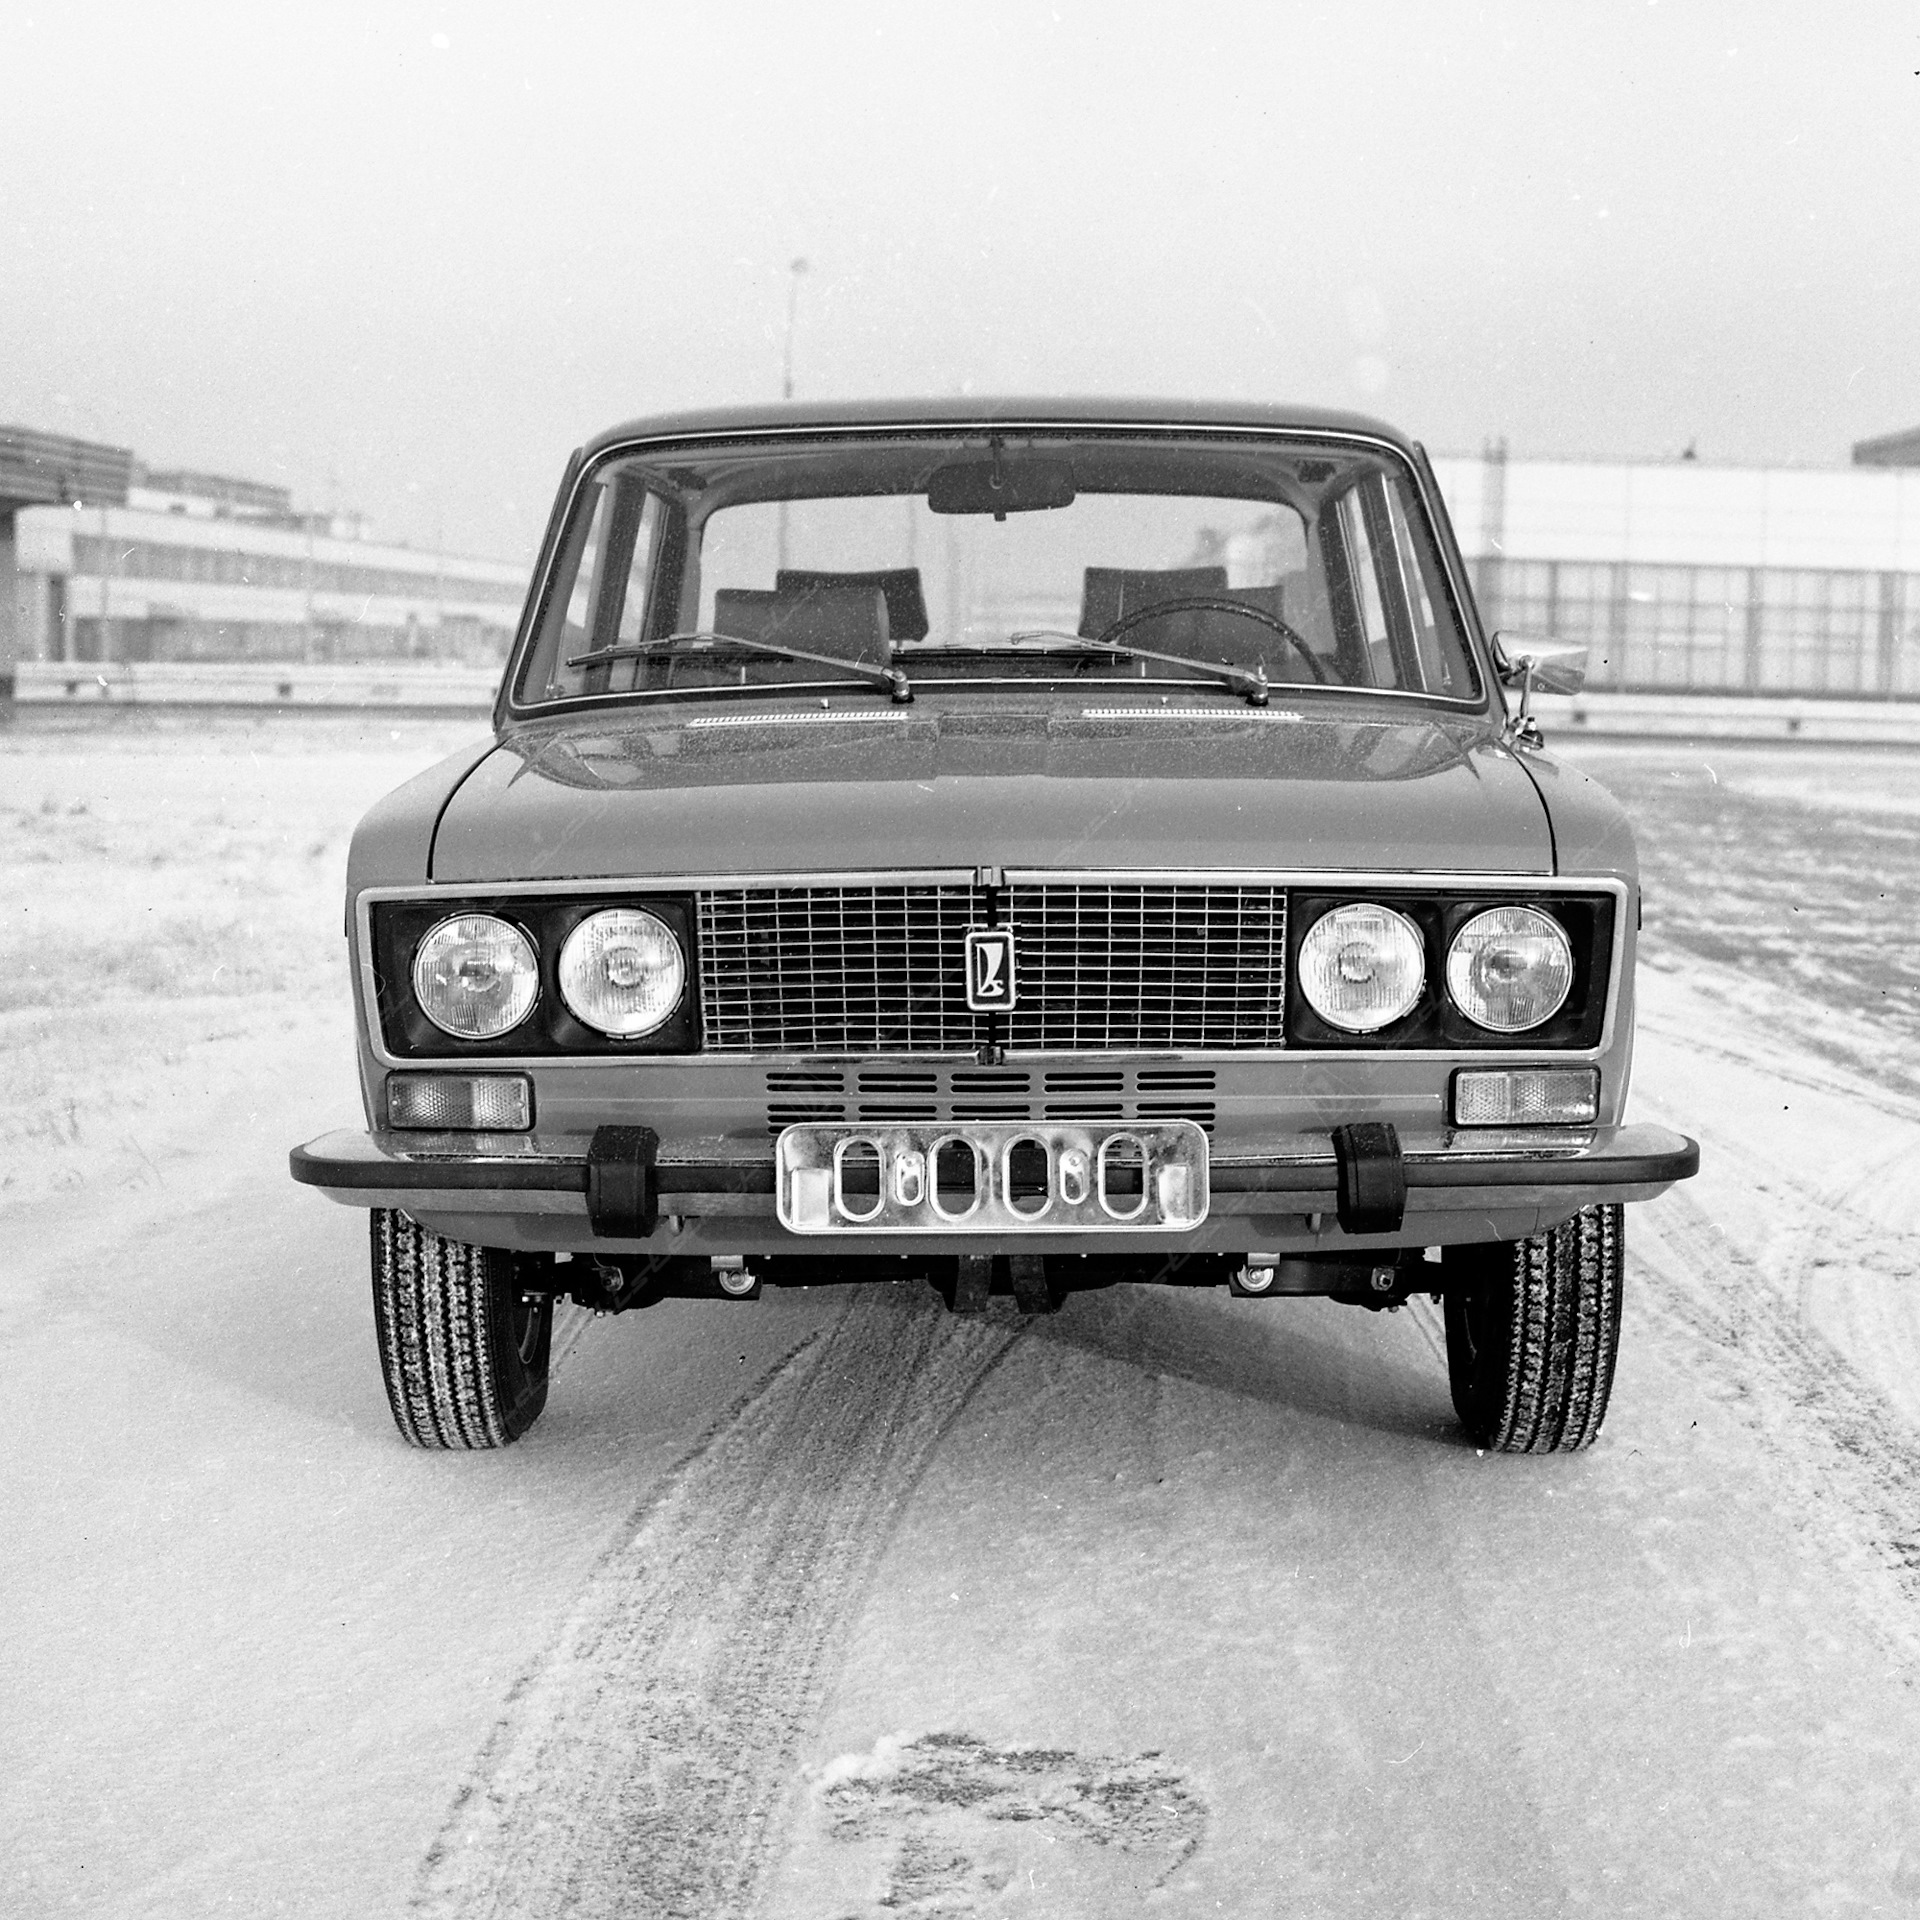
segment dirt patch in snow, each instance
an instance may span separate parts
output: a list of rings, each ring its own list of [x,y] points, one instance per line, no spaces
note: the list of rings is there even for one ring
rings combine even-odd
[[[1162,1886],[1201,1845],[1207,1823],[1206,1805],[1189,1779],[1155,1752],[1124,1759],[1038,1747],[996,1746],[962,1732],[883,1737],[869,1753],[844,1756],[825,1767],[813,1783],[798,1855],[823,1847],[840,1857],[829,1863],[838,1886],[862,1885],[864,1892],[849,1900],[844,1893],[817,1908],[844,1920],[883,1920],[890,1914],[930,1920],[1016,1907],[1031,1897],[1037,1866],[1055,1867],[1055,1848],[1097,1857],[1077,1861],[1073,1878],[1083,1890],[1100,1879],[1098,1855],[1131,1856],[1115,1860],[1124,1884]]]

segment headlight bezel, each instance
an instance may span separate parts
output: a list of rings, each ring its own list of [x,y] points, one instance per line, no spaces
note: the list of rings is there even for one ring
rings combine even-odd
[[[446,898],[375,898],[366,909],[367,955],[378,1030],[388,1056],[395,1060],[552,1058],[696,1052],[700,1045],[696,950],[691,934],[692,902],[686,895],[658,895],[624,889],[617,892],[554,894],[472,892]],[[558,957],[573,928],[593,914],[619,908],[643,911],[662,921],[680,947],[685,969],[681,999],[662,1024],[641,1036],[625,1039],[601,1033],[573,1016],[558,988]],[[540,990],[534,1009],[519,1025],[493,1040],[465,1040],[446,1034],[430,1021],[412,991],[412,962],[420,940],[443,921],[468,914],[488,914],[513,924],[534,946],[540,969]]]
[[[1597,1049],[1603,1036],[1619,909],[1613,890],[1556,890],[1551,885],[1442,892],[1432,886],[1356,886],[1348,890],[1298,889],[1289,896],[1287,1023],[1288,1047],[1321,1051],[1412,1050],[1498,1052],[1523,1049]],[[1425,982],[1419,999],[1404,1017],[1373,1032],[1348,1032],[1323,1020],[1307,1002],[1301,983],[1299,952],[1308,930],[1329,910],[1361,903],[1390,908],[1419,927],[1425,944]],[[1557,921],[1573,952],[1573,977],[1566,999],[1550,1020],[1526,1030],[1504,1032],[1479,1026],[1453,1003],[1446,987],[1446,963],[1455,935],[1469,921],[1490,909],[1525,905]]]

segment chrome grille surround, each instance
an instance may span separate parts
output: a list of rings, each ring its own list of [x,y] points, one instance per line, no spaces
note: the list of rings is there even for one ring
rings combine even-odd
[[[695,894],[704,1046],[707,1051],[855,1055],[972,1051],[979,1043],[981,1022],[965,1002],[964,942],[968,927],[980,924],[977,887],[960,884],[838,884],[706,889]]]
[[[1016,1052],[1240,1050],[1285,1046],[1286,887],[1274,881],[1115,879],[1014,876],[997,893],[957,878],[882,884],[831,882],[701,889],[695,896],[704,1043],[707,1052],[859,1057],[971,1053],[992,1042]],[[1018,1001],[1009,1013],[992,1016],[971,1012],[965,1002],[964,935],[988,924],[1006,926],[1015,936]],[[925,1092],[904,1086],[868,1089],[912,1100]]]
[[[1005,1020],[1008,1047],[1020,1050],[1184,1050],[1278,1048],[1285,1046],[1286,888],[1272,883],[1098,882],[1016,880],[1007,891],[1003,921],[1015,932],[1019,1002]]]

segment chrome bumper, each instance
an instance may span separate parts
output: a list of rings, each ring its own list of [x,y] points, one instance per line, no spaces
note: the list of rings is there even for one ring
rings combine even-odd
[[[453,1237],[506,1246],[753,1250],[872,1246],[858,1234],[803,1242],[781,1225],[776,1212],[777,1168],[771,1142],[664,1141],[648,1156],[645,1202],[622,1227],[593,1205],[592,1139],[577,1135],[486,1135],[340,1131],[292,1150],[291,1177],[348,1206],[397,1208]],[[1144,1235],[1172,1246],[1229,1248],[1450,1243],[1520,1237],[1598,1202],[1647,1200],[1698,1171],[1699,1151],[1693,1140],[1648,1124],[1612,1128],[1410,1134],[1400,1142],[1406,1208],[1398,1231],[1346,1233],[1341,1227],[1340,1167],[1327,1133],[1283,1135],[1214,1149],[1208,1169],[1211,1204],[1203,1224]],[[1020,1232],[1021,1243],[1102,1252],[1107,1236],[1098,1230],[1042,1224]],[[899,1251],[963,1251],[979,1237],[931,1233],[892,1243]],[[1137,1248],[1143,1235],[1118,1238],[1115,1246]]]

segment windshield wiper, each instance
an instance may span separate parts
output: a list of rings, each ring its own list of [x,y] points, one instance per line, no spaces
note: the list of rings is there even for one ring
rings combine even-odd
[[[785,644],[706,630],[691,630],[670,634],[656,640],[601,648],[567,659],[563,665],[570,670],[625,659],[640,659],[671,652],[684,643],[730,646],[775,657],[841,669],[866,677],[887,689],[896,705],[910,703],[913,697],[906,674],[899,669],[793,647]]]
[[[1271,689],[1263,664],[1248,668],[1159,652],[1121,643],[1111,643],[1058,629],[1044,628],[1019,630],[1009,635],[1010,641],[1051,640],[1070,641],[1075,648],[1118,657],[1135,658],[1188,669],[1217,678],[1236,691],[1244,692],[1252,706],[1267,706]]]

